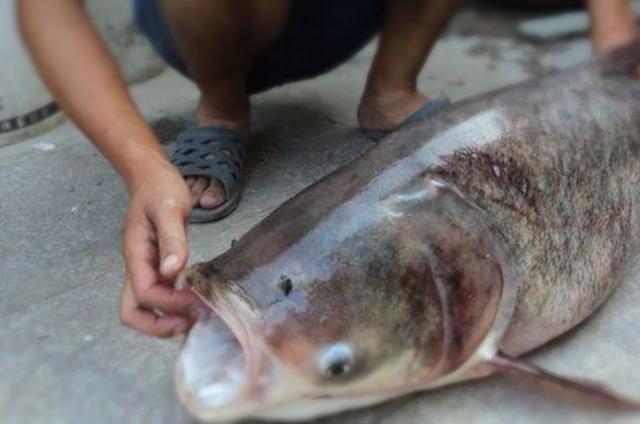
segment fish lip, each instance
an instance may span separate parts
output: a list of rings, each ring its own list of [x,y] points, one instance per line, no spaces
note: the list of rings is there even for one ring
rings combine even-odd
[[[205,421],[222,422],[233,420],[262,408],[261,395],[265,380],[262,375],[269,367],[270,362],[257,342],[260,325],[260,321],[253,305],[239,287],[231,285],[225,285],[223,289],[217,288],[212,291],[209,299],[192,289],[195,293],[225,324],[239,343],[244,355],[244,380],[236,398],[226,403],[214,407],[203,404],[185,381],[179,360],[177,374],[178,396],[187,409],[198,418]]]
[[[233,294],[233,288],[226,291],[218,290],[214,292],[216,297],[216,301],[212,302],[204,298],[197,292],[195,292],[213,311],[216,315],[222,319],[232,332],[239,342],[245,355],[245,369],[247,373],[247,380],[250,382],[255,375],[255,363],[254,359],[257,355],[257,352],[250,336],[252,327],[250,315],[253,315],[251,304],[246,300],[246,296]],[[246,310],[244,316],[249,319],[243,319],[243,313],[236,312],[238,307]]]

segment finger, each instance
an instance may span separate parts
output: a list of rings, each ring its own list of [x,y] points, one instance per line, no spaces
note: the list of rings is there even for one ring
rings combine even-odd
[[[200,200],[202,194],[205,190],[207,188],[209,179],[205,177],[199,177],[191,187],[190,190],[191,197],[192,207],[194,207],[199,204]]]
[[[158,271],[158,252],[153,228],[145,216],[134,216],[127,218],[123,240],[123,250],[127,274],[134,289],[144,289],[152,286],[158,282],[159,278]]]
[[[136,330],[148,335],[160,337],[170,337],[184,332],[190,327],[191,321],[184,317],[172,315],[164,315],[160,316],[150,311],[140,308],[134,296],[130,282],[126,281],[123,287],[121,302],[120,317],[122,324]]]
[[[179,204],[172,202],[156,211],[155,216],[152,217],[158,239],[158,243],[160,263],[160,273],[166,280],[173,281],[185,266],[187,258],[186,219],[188,211],[184,210]]]
[[[138,303],[143,306],[149,308],[154,308],[164,313],[169,313],[187,315],[198,300],[196,295],[190,290],[180,290],[176,289],[170,285],[159,282],[148,287],[133,287],[133,291]]]
[[[200,199],[200,203],[201,207],[211,209],[216,207],[224,203],[225,199],[225,195],[223,187],[217,179],[212,179],[209,185],[202,195]]]
[[[124,249],[127,268],[127,274],[130,278],[132,292],[137,305],[142,304],[150,308],[156,308],[166,313],[185,313],[196,300],[196,296],[189,290],[177,290],[169,284],[164,283],[157,271],[158,253],[151,226],[138,221],[134,221],[128,225],[125,234],[125,244]]]

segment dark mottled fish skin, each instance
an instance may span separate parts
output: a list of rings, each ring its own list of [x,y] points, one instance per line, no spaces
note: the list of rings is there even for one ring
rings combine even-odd
[[[640,235],[640,82],[632,77],[640,60],[640,44],[634,44],[571,69],[454,104],[434,116],[397,131],[359,159],[329,175],[286,202],[219,257],[191,268],[186,281],[213,306],[226,304],[221,315],[235,315],[272,356],[309,385],[311,396],[336,398],[379,393],[395,395],[485,375],[493,371],[479,367],[500,349],[513,357],[534,349],[570,329],[590,315],[604,300],[634,262]],[[319,373],[315,358],[337,342],[345,342],[356,355],[350,376],[336,379]],[[230,311],[231,304],[242,304],[243,313]],[[238,317],[250,311],[251,319]],[[385,372],[394,378],[379,379]]]
[[[466,146],[441,155],[444,164],[428,171],[456,185],[473,202],[482,208],[509,245],[521,279],[512,327],[504,343],[507,350],[520,353],[545,342],[579,323],[594,311],[625,273],[638,246],[639,226],[638,214],[640,185],[640,83],[632,78],[634,64],[640,63],[638,47],[634,46],[587,66],[524,84],[517,89],[459,106],[456,113],[469,116],[480,110],[492,110],[502,115],[500,136],[493,142],[480,147]]]

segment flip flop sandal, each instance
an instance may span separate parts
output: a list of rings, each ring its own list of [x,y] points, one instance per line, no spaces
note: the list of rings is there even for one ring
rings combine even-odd
[[[189,221],[193,223],[202,223],[214,221],[224,218],[236,209],[240,201],[242,188],[242,175],[246,153],[245,139],[240,133],[217,127],[208,126],[189,129],[184,131],[178,136],[176,149],[171,156],[171,161],[184,177],[207,177],[217,179],[221,184],[225,193],[225,202],[217,207],[210,209],[198,207],[193,208]]]
[[[445,107],[451,102],[446,96],[441,96],[428,102],[411,115],[399,126],[390,130],[361,129],[364,135],[370,139],[375,141],[379,141],[389,134],[410,123],[431,116]]]

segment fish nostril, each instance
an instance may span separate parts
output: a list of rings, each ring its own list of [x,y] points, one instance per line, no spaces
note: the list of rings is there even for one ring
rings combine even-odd
[[[288,296],[291,292],[293,287],[293,284],[290,278],[282,276],[280,280],[278,287],[280,289],[284,296]]]

